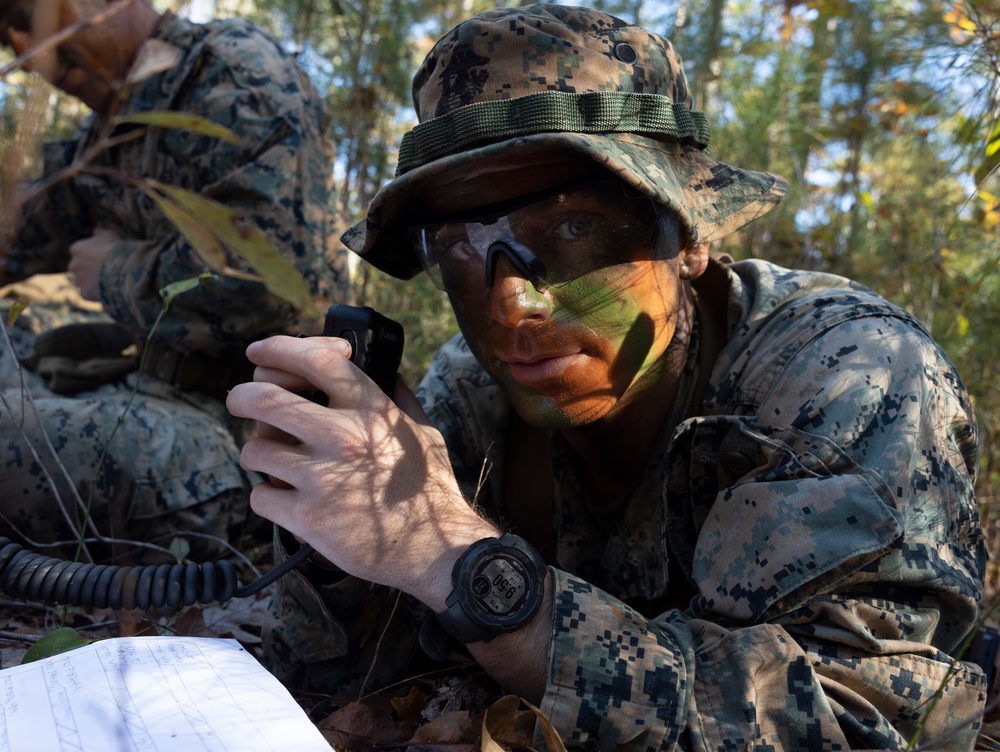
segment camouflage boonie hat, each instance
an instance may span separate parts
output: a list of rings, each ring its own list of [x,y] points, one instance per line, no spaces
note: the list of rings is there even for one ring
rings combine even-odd
[[[426,180],[487,159],[492,161],[560,148],[574,149],[679,214],[683,225],[695,241],[708,242],[720,239],[774,208],[786,192],[787,183],[776,175],[745,170],[717,162],[707,155],[711,134],[704,114],[690,109],[690,97],[682,61],[670,41],[625,21],[595,10],[550,4],[488,10],[462,23],[439,40],[426,57],[413,81],[413,97],[420,124],[402,137],[396,177],[373,198],[365,220],[344,234],[342,242],[375,266],[398,278],[409,279],[422,269],[407,234],[407,225],[421,223],[419,191]]]

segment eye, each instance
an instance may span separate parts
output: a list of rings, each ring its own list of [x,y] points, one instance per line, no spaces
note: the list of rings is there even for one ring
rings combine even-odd
[[[552,217],[549,231],[545,234],[557,240],[573,241],[586,240],[594,236],[600,223],[595,216],[584,214],[568,215]]]
[[[439,261],[449,266],[463,266],[480,260],[480,254],[464,233],[459,235],[451,235],[441,246],[439,252]]]
[[[592,236],[595,230],[597,223],[594,218],[583,216],[575,216],[566,219],[555,226],[552,234],[559,239],[573,241],[586,239]]]

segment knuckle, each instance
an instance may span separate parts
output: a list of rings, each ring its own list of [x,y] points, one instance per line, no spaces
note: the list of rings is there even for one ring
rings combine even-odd
[[[261,441],[258,439],[252,439],[245,444],[240,453],[241,463],[244,467],[257,467],[262,455]]]
[[[327,372],[336,367],[344,361],[344,357],[335,349],[321,342],[316,342],[305,354],[306,364],[309,369],[315,372]]]
[[[273,388],[271,384],[264,382],[255,382],[256,389],[253,390],[251,398],[251,404],[255,412],[262,413],[269,413],[280,406],[281,402],[280,398],[282,394],[280,390]]]

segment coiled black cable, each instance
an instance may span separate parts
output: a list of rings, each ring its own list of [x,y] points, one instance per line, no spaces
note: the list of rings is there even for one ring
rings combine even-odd
[[[72,562],[28,551],[5,537],[0,537],[0,589],[8,594],[42,602],[101,608],[149,610],[149,608],[168,609],[245,597],[258,592],[308,557],[313,549],[306,544],[295,554],[247,586],[238,588],[235,567],[227,561],[201,563],[124,566]]]

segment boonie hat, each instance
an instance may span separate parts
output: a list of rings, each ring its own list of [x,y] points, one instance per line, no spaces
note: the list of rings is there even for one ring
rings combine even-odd
[[[681,59],[669,40],[610,15],[591,9],[546,4],[488,10],[464,21],[440,39],[425,58],[413,81],[413,99],[420,124],[402,137],[396,175],[372,200],[365,220],[343,234],[343,242],[370,263],[395,277],[408,280],[422,269],[406,231],[409,225],[422,223],[420,192],[425,181],[487,159],[494,161],[558,149],[574,149],[676,213],[693,241],[708,242],[720,239],[770,211],[784,196],[788,184],[778,175],[745,170],[718,162],[708,156],[710,131],[704,114],[693,110]]]

